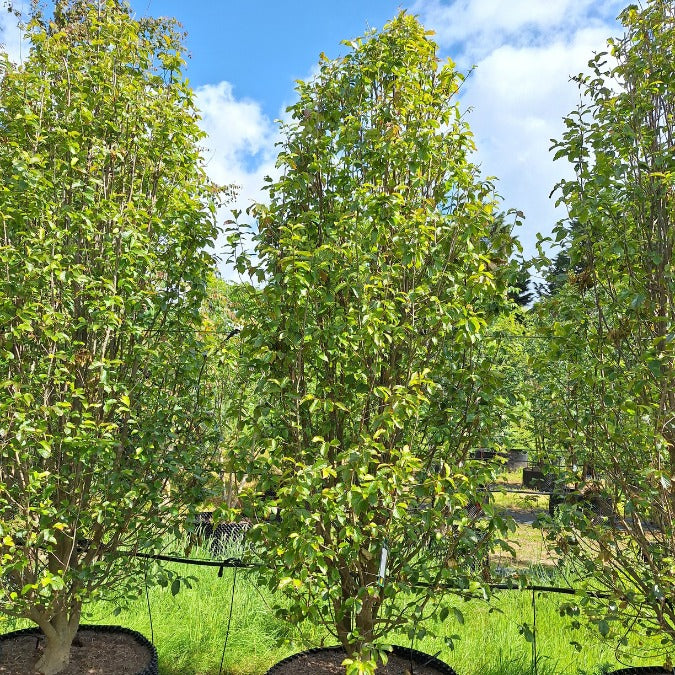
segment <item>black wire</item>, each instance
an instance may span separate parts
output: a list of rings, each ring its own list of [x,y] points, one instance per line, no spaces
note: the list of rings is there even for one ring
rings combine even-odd
[[[237,575],[237,569],[235,566],[234,571],[232,586],[230,607],[226,632],[219,670],[219,675],[222,675],[222,671],[227,644],[229,636],[231,620],[232,616],[236,583]]]
[[[538,671],[537,646],[536,641],[537,641],[536,606],[535,591],[533,587],[532,592],[533,625],[532,634],[533,635],[532,642],[532,667],[533,675],[537,675]]]
[[[413,650],[415,642],[415,639],[417,632],[418,621],[419,617],[416,617],[413,626],[413,631],[410,643],[409,654],[409,664],[410,668],[409,669],[410,673],[414,673],[413,666]]]
[[[585,595],[589,597],[602,599],[612,597],[612,593],[600,591],[583,591],[570,587],[553,587],[537,585],[528,585],[520,587],[516,585],[504,583],[491,583],[486,585],[493,589],[506,590],[515,590],[543,592],[572,595]]]
[[[192,559],[181,557],[157,554],[149,554],[131,551],[119,551],[119,554],[134,557],[180,563],[189,565],[219,567],[222,575],[222,568],[259,569],[259,565],[244,563],[240,558],[228,558],[220,560]],[[502,582],[484,584],[491,589],[531,591],[572,595],[584,595],[588,597],[600,599],[614,597],[610,592],[600,591],[581,591],[572,587],[555,587],[531,584],[523,585]],[[452,585],[443,584],[437,586],[446,590],[466,590]],[[416,588],[430,587],[430,584],[416,583]],[[78,550],[87,550],[82,547],[78,546]]]
[[[192,559],[167,555],[147,554],[136,552],[121,552],[126,555],[150,559],[200,566],[208,566],[221,568],[248,569],[256,569],[257,565],[244,563],[240,558],[229,558],[221,560]],[[612,593],[600,591],[581,591],[572,587],[555,587],[539,585],[530,585],[520,586],[516,584],[503,582],[486,584],[489,588],[501,590],[514,590],[575,595],[584,595],[595,598],[607,598],[612,597]],[[452,586],[444,585],[445,590],[464,590]],[[421,588],[425,584],[416,584]]]
[[[221,335],[225,336],[225,342],[242,333],[240,328],[223,330],[206,328],[206,329],[193,328],[188,330],[183,328],[170,329],[172,328],[141,328],[137,330],[139,334],[163,334],[167,335],[171,334],[188,335],[198,334],[203,335]],[[485,338],[489,338],[503,340],[554,340],[571,341],[571,337],[564,335],[526,334],[512,333],[499,331],[494,333],[486,332],[481,335]],[[137,329],[130,327],[117,327],[114,332],[121,333],[127,333]],[[648,341],[654,338],[647,336],[639,339],[644,341]]]
[[[145,587],[145,592],[149,619],[151,635],[151,642],[154,646],[154,632],[152,614],[147,579],[147,573],[148,563],[145,567],[144,575]]]
[[[244,563],[241,559],[235,558],[229,558],[222,560],[190,559],[188,558],[156,554],[148,554],[137,552],[129,552],[123,551],[122,554],[134,557],[172,562],[198,566],[207,566],[223,568],[227,567],[238,568],[252,568],[255,566]]]

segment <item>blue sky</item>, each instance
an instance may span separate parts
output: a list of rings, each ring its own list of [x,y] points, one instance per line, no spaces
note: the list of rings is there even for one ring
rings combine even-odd
[[[224,80],[233,83],[235,97],[253,99],[259,103],[264,113],[271,118],[278,117],[282,106],[292,100],[294,81],[307,77],[322,50],[331,58],[346,52],[339,42],[361,34],[370,26],[380,27],[398,12],[399,3],[393,0],[343,0],[339,2],[315,0],[252,0],[233,2],[225,0],[132,0],[132,5],[138,13],[171,16],[179,20],[187,32],[187,46],[192,56],[187,69],[191,82],[195,87]]]
[[[285,107],[294,100],[294,81],[310,77],[322,50],[331,58],[346,52],[340,41],[361,35],[369,28],[380,28],[402,8],[418,15],[427,28],[434,30],[443,56],[451,56],[463,71],[476,66],[461,92],[461,106],[473,108],[468,118],[475,135],[483,174],[495,176],[505,207],[524,211],[526,222],[518,233],[528,256],[535,253],[536,232],[548,234],[556,221],[565,215],[548,196],[557,181],[570,170],[562,161],[553,164],[549,139],[560,137],[563,130],[562,118],[578,104],[579,93],[568,77],[583,70],[594,51],[604,50],[607,38],[622,33],[615,19],[627,0],[326,0],[130,0],[137,15],[175,16],[185,28],[190,56],[186,73],[196,90],[207,138],[205,145],[209,172],[216,181],[240,185],[236,207],[243,207],[260,198],[264,175],[274,175],[275,146],[279,134],[274,120],[283,116]],[[4,12],[0,12],[0,39],[14,58],[19,58],[19,39]]]

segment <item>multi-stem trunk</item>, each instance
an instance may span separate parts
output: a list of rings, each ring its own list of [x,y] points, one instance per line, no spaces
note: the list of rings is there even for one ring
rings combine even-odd
[[[35,671],[41,675],[57,675],[69,664],[71,647],[79,626],[81,612],[81,608],[79,604],[69,610],[65,608],[49,619],[41,618],[36,620],[46,639],[44,649],[35,666]]]
[[[46,610],[37,610],[29,616],[41,629],[46,639],[43,651],[35,666],[35,670],[42,675],[57,675],[69,664],[71,646],[78,629],[81,615],[81,601],[76,599],[80,590],[79,583],[71,579],[62,590],[56,591],[52,601]],[[64,530],[57,530],[54,534],[55,542],[53,551],[49,552],[46,562],[50,573],[55,577],[63,575],[65,571],[80,565],[75,548],[75,533]]]
[[[338,636],[347,654],[351,657],[358,653],[370,659],[370,654],[363,652],[368,649],[367,645],[372,645],[379,636],[375,629],[378,615],[382,602],[380,594],[368,594],[362,598],[358,611],[346,611],[345,607],[350,607],[353,600],[360,589],[366,588],[370,585],[367,580],[375,579],[377,574],[376,563],[370,555],[362,555],[357,568],[350,570],[345,566],[341,575],[341,587],[340,598],[334,599],[334,609],[336,617],[336,628]],[[358,634],[358,639],[354,640],[354,633]],[[355,576],[360,580],[355,583]]]

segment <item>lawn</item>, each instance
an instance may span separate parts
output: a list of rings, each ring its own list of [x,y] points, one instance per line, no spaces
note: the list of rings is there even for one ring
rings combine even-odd
[[[183,587],[175,597],[168,588],[152,587],[148,593],[150,613],[145,595],[119,612],[113,605],[100,603],[88,606],[84,623],[122,624],[151,637],[151,616],[153,637],[159,651],[160,675],[218,675],[226,638],[222,672],[226,675],[256,675],[264,673],[273,663],[294,652],[332,640],[320,630],[309,625],[291,626],[276,618],[271,607],[271,594],[257,584],[255,573],[250,571],[225,569],[221,578],[217,568],[196,567],[183,564],[169,564],[175,571],[197,578],[192,588]],[[534,628],[536,635],[537,674],[541,675],[600,674],[601,667],[615,664],[613,645],[586,631],[571,631],[557,612],[558,603],[568,597],[524,591],[498,591],[490,601],[449,599],[451,604],[461,610],[464,620],[463,625],[451,614],[444,624],[427,625],[428,630],[440,634],[439,638],[428,637],[413,646],[444,659],[461,675],[532,675],[533,645],[523,637]],[[564,580],[542,569],[538,583],[565,584]],[[452,651],[441,638],[457,634]],[[582,643],[583,649],[579,653],[568,643],[572,640]],[[409,644],[406,636],[397,636],[391,640],[404,645]]]
[[[182,584],[179,594],[173,595],[170,588],[153,587],[127,607],[120,609],[111,604],[95,603],[87,606],[83,623],[119,624],[132,628],[154,639],[159,655],[161,675],[259,675],[283,657],[311,646],[335,642],[319,628],[309,625],[291,626],[276,617],[271,606],[273,598],[269,591],[259,585],[254,571],[225,568],[221,577],[217,568],[170,563],[168,567],[181,575],[194,577],[191,589]],[[615,645],[584,629],[573,631],[557,609],[569,596],[530,591],[500,590],[489,601],[449,598],[447,602],[461,611],[463,622],[458,621],[453,611],[444,623],[425,626],[434,637],[427,637],[413,646],[430,654],[437,654],[461,675],[598,675],[618,663],[614,657]],[[505,554],[491,557],[492,568],[499,573],[529,571],[535,583],[547,586],[568,586],[569,580],[560,572],[558,562],[546,549],[542,532],[531,525],[532,520],[548,508],[548,496],[496,491],[494,497],[497,507],[516,519],[516,529],[510,538],[517,558]],[[208,550],[198,549],[191,554],[197,558],[209,558]],[[5,620],[4,631],[26,625]],[[392,637],[392,642],[409,645],[407,636]],[[453,636],[454,649],[450,649],[443,638]],[[517,476],[503,481],[515,488]],[[533,632],[537,636],[534,644],[525,638]],[[572,641],[583,645],[581,652],[570,645]],[[238,555],[235,549],[224,556]]]
[[[259,585],[254,571],[226,568],[219,577],[218,568],[169,563],[168,567],[182,575],[194,577],[191,589],[185,586],[174,596],[169,588],[152,587],[128,607],[120,609],[111,604],[97,603],[87,606],[83,623],[119,624],[135,629],[154,639],[159,655],[161,675],[259,675],[285,656],[308,647],[335,642],[320,629],[310,625],[291,626],[275,617],[270,592]],[[618,663],[614,657],[615,645],[586,630],[573,631],[558,612],[559,605],[570,597],[550,593],[510,590],[496,592],[489,601],[449,598],[448,602],[461,611],[464,620],[461,624],[453,611],[445,622],[426,626],[427,630],[439,637],[427,637],[413,646],[431,654],[437,654],[461,675],[598,675]],[[531,525],[531,521],[547,509],[547,497],[509,492],[494,492],[497,507],[516,519],[516,530],[510,538],[518,556],[491,556],[492,569],[499,572],[528,570],[537,584],[548,586],[568,586],[568,581],[559,570],[558,561],[547,552],[542,532]],[[209,558],[208,550],[196,549],[192,557]],[[409,645],[407,636],[392,637],[392,642]],[[6,621],[5,630],[26,625]],[[454,649],[450,649],[443,638],[453,636]],[[536,644],[525,639],[534,629]],[[572,640],[584,646],[580,652],[571,645]]]

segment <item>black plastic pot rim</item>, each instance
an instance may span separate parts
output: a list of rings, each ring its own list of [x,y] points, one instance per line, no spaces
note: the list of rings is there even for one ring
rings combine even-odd
[[[113,625],[80,625],[78,628],[78,633],[84,631],[93,631],[105,633],[115,633],[124,634],[132,637],[135,641],[149,650],[150,654],[150,659],[148,664],[140,671],[134,675],[158,675],[158,654],[155,646],[141,633],[125,627]],[[16,637],[31,635],[42,635],[41,629],[37,627],[32,627],[21,629],[0,635],[0,642],[6,641]]]
[[[607,675],[675,675],[675,668],[671,670],[666,669],[661,666],[637,666],[633,667],[629,667],[618,670],[610,671]]]
[[[425,665],[436,669],[442,675],[457,675],[457,673],[447,664],[434,656],[409,647],[405,647],[398,645],[391,645],[393,653],[399,657],[412,660],[415,665]],[[318,653],[328,651],[344,651],[341,645],[335,646],[319,647],[306,650],[292,655],[278,662],[267,671],[266,675],[274,675],[279,668],[305,655]]]

